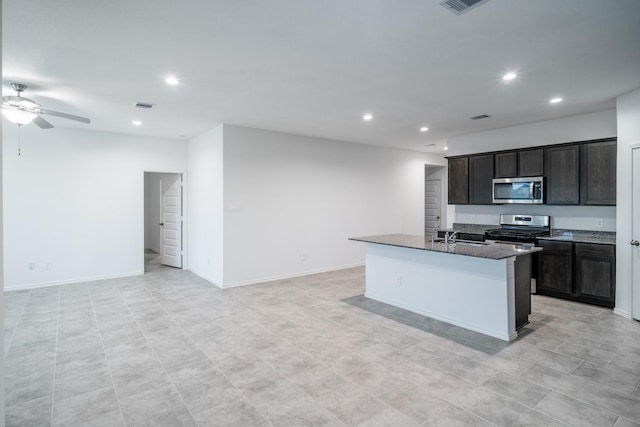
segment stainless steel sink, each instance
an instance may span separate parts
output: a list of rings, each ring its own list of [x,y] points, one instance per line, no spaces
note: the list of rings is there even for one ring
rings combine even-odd
[[[477,241],[459,240],[457,240],[456,243],[459,244],[467,245],[472,246],[485,246],[490,244],[491,243]]]
[[[485,246],[491,244],[487,242],[486,242],[467,240],[460,239],[456,239],[455,242],[457,244],[467,245],[474,246]],[[435,242],[433,243],[438,243],[442,244],[446,243],[444,238],[436,238],[432,240]],[[449,243],[450,245],[454,242],[450,241]]]

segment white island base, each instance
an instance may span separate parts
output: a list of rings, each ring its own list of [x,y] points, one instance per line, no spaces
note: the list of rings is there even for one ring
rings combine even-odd
[[[499,259],[491,259],[393,246],[366,242],[366,297],[506,341],[511,341],[517,337],[515,315],[515,256]]]

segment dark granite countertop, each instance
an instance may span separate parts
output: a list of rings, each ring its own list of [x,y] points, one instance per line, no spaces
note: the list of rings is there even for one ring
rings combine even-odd
[[[616,233],[612,232],[592,231],[584,230],[552,229],[552,236],[538,237],[538,239],[564,241],[580,243],[610,244],[615,246],[616,242]],[[459,231],[465,233],[474,233],[481,234],[490,229],[499,228],[499,225],[466,224],[461,223],[454,223],[452,229],[445,229],[441,231]]]
[[[431,237],[420,236],[401,234],[389,234],[385,235],[371,236],[350,238],[349,240],[393,246],[436,252],[498,260],[515,256],[525,255],[540,251],[543,248],[527,247],[523,247],[518,245],[491,243],[469,243],[457,242],[455,245],[436,242],[432,243]]]
[[[589,231],[581,230],[572,230],[554,229],[552,232],[552,236],[544,237],[538,237],[538,239],[562,241],[581,243],[588,243],[616,245],[616,232],[610,232]]]

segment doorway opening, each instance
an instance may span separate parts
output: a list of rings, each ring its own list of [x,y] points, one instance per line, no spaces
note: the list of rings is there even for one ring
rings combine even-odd
[[[442,184],[445,168],[436,166],[425,165],[425,214],[424,218],[425,228],[425,235],[429,236],[434,233],[439,229],[443,228],[443,224],[447,223],[443,221],[442,202]]]
[[[171,173],[144,172],[144,272],[148,273],[165,267],[183,268],[183,197],[182,174]]]

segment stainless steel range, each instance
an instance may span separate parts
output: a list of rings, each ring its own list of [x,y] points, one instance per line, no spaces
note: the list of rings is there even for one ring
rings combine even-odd
[[[504,214],[500,216],[500,228],[487,230],[485,233],[485,239],[501,242],[535,244],[537,237],[544,236],[549,236],[551,231],[550,226],[550,216],[530,215],[516,214],[518,215],[506,215]]]

